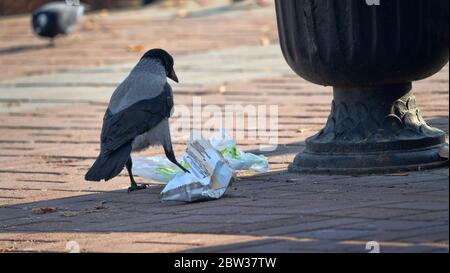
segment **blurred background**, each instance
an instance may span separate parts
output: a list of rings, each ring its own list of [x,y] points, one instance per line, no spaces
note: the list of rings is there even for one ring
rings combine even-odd
[[[175,55],[246,45],[266,45],[278,43],[275,14],[272,0],[249,0],[243,1],[217,0],[89,0],[81,2],[89,5],[89,9],[68,35],[57,37],[54,47],[49,47],[48,39],[36,35],[31,26],[31,12],[50,0],[0,0],[0,66],[4,69],[0,75],[0,80],[20,76],[26,76],[60,71],[77,68],[135,61],[148,49],[157,47],[166,49]]]
[[[28,13],[45,4],[54,1],[50,0],[0,0],[0,15],[10,15]],[[145,3],[157,2],[157,0],[93,0],[85,0],[81,3],[89,4],[93,10],[102,9],[119,8],[123,8],[138,7]]]
[[[137,8],[143,5],[152,4],[160,2],[164,2],[164,4],[169,6],[174,5],[183,5],[187,2],[195,2],[203,5],[207,5],[209,1],[207,0],[174,0],[176,1],[168,0],[84,0],[81,2],[87,4],[93,9],[91,10],[108,9],[133,8]],[[28,13],[45,4],[55,0],[0,0],[0,16],[9,15]],[[241,2],[244,0],[230,0],[230,2]],[[256,1],[259,3],[263,3],[268,1]]]

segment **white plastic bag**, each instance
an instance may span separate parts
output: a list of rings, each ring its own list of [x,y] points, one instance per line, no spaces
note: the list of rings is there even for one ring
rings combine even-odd
[[[222,129],[209,140],[205,140],[194,131],[191,137],[185,154],[182,161],[178,161],[191,173],[185,173],[179,168],[164,157],[159,156],[153,157],[133,157],[133,172],[141,177],[168,184],[161,193],[161,201],[177,201],[188,202],[212,200],[221,198],[233,182],[235,177],[235,170],[251,170],[262,173],[267,171],[269,167],[268,161],[265,156],[242,152],[237,149],[236,144],[225,129]]]
[[[222,129],[207,141],[203,140],[208,143],[203,143],[203,146],[210,145],[212,150],[216,150],[217,154],[214,160],[218,162],[222,160],[230,166],[232,170],[249,170],[261,173],[267,172],[269,168],[269,163],[267,159],[264,155],[257,155],[240,151],[236,146],[236,142],[231,137],[226,129]],[[161,156],[154,156],[152,157],[133,157],[133,173],[141,177],[166,184],[177,176],[177,179],[180,179],[188,183],[198,179],[186,174],[179,168],[165,157]],[[199,166],[192,166],[193,162],[184,154],[183,160],[178,160],[184,167],[194,173],[198,178]],[[196,138],[201,140],[201,137]]]
[[[226,129],[221,129],[217,134],[213,136],[210,140],[211,145],[223,155],[225,159],[234,170],[251,170],[256,172],[261,173],[267,172],[269,167],[268,160],[264,155],[257,155],[250,153],[246,153],[239,150],[237,148],[235,141],[231,138]]]
[[[249,170],[261,173],[267,172],[269,168],[268,159],[263,155],[258,155],[243,152],[238,149],[234,140],[230,136],[226,129],[221,129],[217,134],[210,138],[209,142],[213,148],[221,154],[230,167],[234,170]],[[163,183],[167,183],[178,174],[182,175],[184,172],[171,162],[164,157],[160,156],[154,157],[133,157],[133,173],[141,177]],[[189,162],[177,160],[187,169],[190,170]]]
[[[180,168],[171,162],[165,157],[159,156],[153,157],[132,157],[133,165],[133,173],[143,178],[167,184],[175,175],[184,173]],[[178,161],[184,167],[189,170],[189,166],[182,161]]]

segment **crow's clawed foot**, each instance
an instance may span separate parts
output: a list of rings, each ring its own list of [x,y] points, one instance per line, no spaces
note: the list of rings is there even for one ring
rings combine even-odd
[[[147,189],[149,186],[149,184],[135,184],[131,185],[128,189],[128,193],[130,193],[136,191]]]

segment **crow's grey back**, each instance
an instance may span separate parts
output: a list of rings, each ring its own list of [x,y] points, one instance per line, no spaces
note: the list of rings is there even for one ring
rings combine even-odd
[[[109,105],[109,109],[113,115],[114,114],[119,112],[142,100],[146,100],[154,98],[164,91],[164,87],[167,83],[166,74],[165,69],[159,61],[145,58],[140,60],[138,64],[133,69],[128,76],[116,89],[112,95]]]

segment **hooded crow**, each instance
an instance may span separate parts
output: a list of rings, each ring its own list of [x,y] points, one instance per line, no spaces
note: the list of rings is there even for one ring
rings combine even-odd
[[[51,44],[53,44],[53,39],[60,35],[65,35],[71,32],[77,23],[83,15],[85,10],[85,5],[69,5],[64,2],[52,2],[42,6],[36,10],[32,14],[32,25],[34,32],[38,35],[42,37],[50,38]]]
[[[184,171],[188,172],[182,165],[177,162],[172,146],[168,119],[171,115],[174,105],[172,88],[167,82],[167,77],[178,83],[178,79],[173,67],[174,63],[173,58],[165,51],[161,49],[153,49],[146,52],[124,81],[119,85],[112,95],[109,105],[104,117],[101,135],[101,151],[95,163],[87,173],[84,179],[91,181],[110,180],[119,174],[126,165],[131,182],[129,192],[146,188],[148,184],[137,185],[132,175],[132,160],[129,154],[134,151],[142,151],[150,146],[162,145],[167,158]]]

